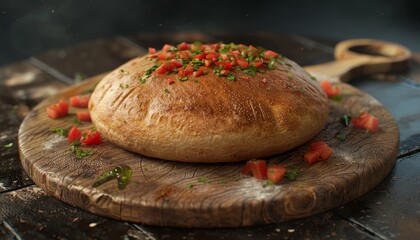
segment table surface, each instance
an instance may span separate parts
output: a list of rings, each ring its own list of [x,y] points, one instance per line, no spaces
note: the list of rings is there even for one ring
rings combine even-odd
[[[16,138],[19,126],[23,119],[37,103],[67,87],[84,79],[112,69],[137,56],[146,53],[147,46],[159,48],[165,43],[177,43],[183,41],[193,41],[214,42],[221,41],[260,45],[279,52],[303,66],[321,63],[333,60],[333,56],[335,41],[299,36],[286,36],[268,33],[233,35],[221,33],[209,35],[195,32],[194,33],[140,34],[132,36],[118,36],[105,40],[101,39],[62,49],[53,49],[44,54],[37,56],[0,68],[0,239],[209,239],[384,239],[413,239],[420,238],[420,65],[420,54],[414,54],[409,71],[403,73],[381,74],[354,79],[350,83],[378,99],[394,116],[400,128],[400,147],[396,166],[386,179],[371,191],[359,198],[341,207],[307,218],[276,224],[255,227],[220,229],[190,229],[159,227],[118,221],[94,215],[68,205],[48,195],[31,181],[20,165]]]

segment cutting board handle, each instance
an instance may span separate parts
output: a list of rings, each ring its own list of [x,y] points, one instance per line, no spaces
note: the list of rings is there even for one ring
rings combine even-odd
[[[367,39],[350,39],[338,43],[335,48],[335,56],[336,60],[332,62],[316,65],[308,66],[304,69],[319,80],[328,79],[333,82],[346,82],[355,77],[377,73],[396,72],[406,70],[408,67],[411,56],[411,51],[407,48],[401,45],[394,43],[379,40]]]

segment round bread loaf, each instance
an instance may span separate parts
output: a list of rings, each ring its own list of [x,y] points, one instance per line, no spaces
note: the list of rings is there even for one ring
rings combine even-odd
[[[270,156],[284,152],[303,144],[313,137],[325,126],[328,115],[327,97],[317,82],[298,65],[274,52],[251,46],[228,44],[218,44],[206,45],[198,43],[192,44],[183,43],[175,47],[166,44],[161,51],[157,52],[153,49],[149,49],[150,54],[130,61],[108,74],[96,87],[90,99],[89,105],[92,121],[107,140],[120,147],[149,157],[186,162],[232,162]]]

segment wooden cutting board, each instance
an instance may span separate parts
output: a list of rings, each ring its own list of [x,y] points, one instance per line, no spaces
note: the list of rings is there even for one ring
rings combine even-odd
[[[283,180],[280,184],[266,186],[255,178],[241,175],[240,172],[245,163],[197,164],[174,162],[150,158],[126,151],[107,142],[90,148],[95,152],[92,156],[77,160],[69,150],[70,145],[65,138],[49,131],[53,127],[70,128],[74,123],[76,109],[70,108],[69,116],[56,120],[50,119],[46,113],[46,107],[62,98],[69,98],[95,86],[103,76],[96,76],[78,85],[72,86],[55,96],[45,100],[33,109],[23,122],[19,131],[19,148],[22,165],[33,181],[48,193],[65,202],[93,213],[121,220],[164,226],[189,227],[237,227],[278,222],[308,216],[337,207],[362,195],[380,183],[394,166],[398,150],[399,136],[397,124],[388,111],[377,101],[368,95],[347,84],[338,82],[341,79],[348,79],[356,75],[406,68],[409,51],[398,45],[381,42],[342,42],[342,44],[364,46],[370,44],[376,52],[387,55],[387,57],[379,56],[362,56],[362,61],[358,56],[338,55],[336,62],[306,68],[312,75],[327,77],[337,82],[343,89],[344,98],[340,101],[330,101],[330,114],[327,126],[313,140],[289,152],[267,159],[270,164],[280,164],[301,170],[296,180]],[[101,174],[112,169],[121,163],[133,168],[133,178],[124,190],[118,190],[116,180],[110,181],[96,188],[91,186]],[[357,116],[362,109],[380,118],[379,131],[373,134],[360,129],[344,126],[340,121],[341,116],[347,115]],[[316,139],[322,139],[335,150],[330,160],[311,165],[303,163],[303,154],[309,147],[309,143]],[[345,141],[335,138],[338,133],[346,135]],[[86,129],[93,126],[84,122],[79,128]],[[394,46],[400,51],[388,50]],[[336,71],[338,67],[343,71]]]

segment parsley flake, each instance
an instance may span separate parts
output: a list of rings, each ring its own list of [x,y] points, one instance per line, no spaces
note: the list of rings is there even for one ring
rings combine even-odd
[[[57,127],[59,128],[50,128],[49,131],[57,134],[61,136],[66,137],[68,132],[68,130],[63,128]]]
[[[9,142],[11,143],[5,144],[2,146],[5,148],[11,148],[13,146],[13,142]]]

